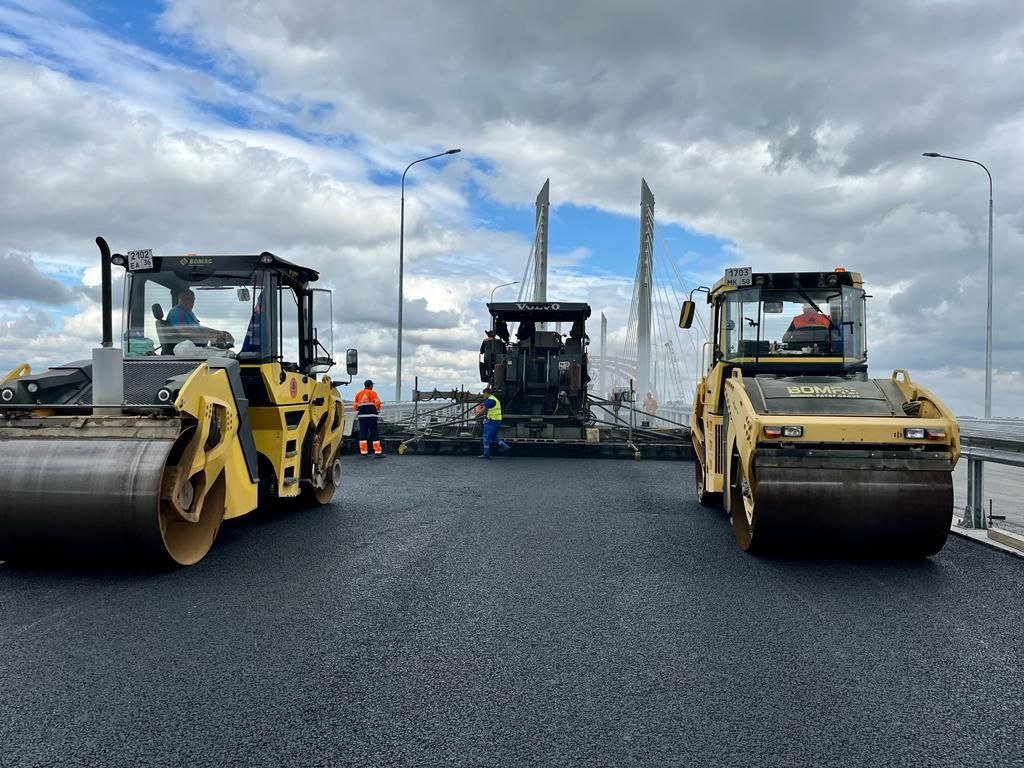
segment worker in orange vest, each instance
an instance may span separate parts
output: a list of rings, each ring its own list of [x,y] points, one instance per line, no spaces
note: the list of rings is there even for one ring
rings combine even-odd
[[[359,435],[359,447],[361,456],[369,456],[369,444],[372,440],[374,455],[384,457],[378,427],[379,416],[382,405],[380,398],[373,389],[373,380],[365,380],[363,389],[356,394],[353,401],[353,409],[358,413]]]
[[[804,304],[802,314],[794,317],[790,326],[789,331],[810,327],[817,327],[828,328],[832,323],[830,317],[815,310],[813,306],[809,304]]]

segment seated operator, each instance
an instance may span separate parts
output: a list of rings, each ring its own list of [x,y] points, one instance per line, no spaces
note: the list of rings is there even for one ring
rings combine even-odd
[[[189,340],[196,344],[215,344],[221,346],[231,346],[235,341],[228,332],[202,326],[196,316],[192,311],[195,303],[195,295],[193,291],[187,288],[178,293],[177,304],[168,312],[166,320],[169,326],[184,340]]]
[[[804,304],[802,313],[793,318],[789,327],[783,336],[782,342],[798,344],[803,343],[810,343],[828,340],[829,332],[832,328],[832,322],[830,317],[819,312],[810,304]]]
[[[243,353],[259,353],[261,344],[261,324],[262,320],[261,305],[261,298],[257,297],[254,303],[252,313],[240,351]]]

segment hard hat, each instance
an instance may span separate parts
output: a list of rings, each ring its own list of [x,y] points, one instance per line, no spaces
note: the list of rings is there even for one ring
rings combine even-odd
[[[364,381],[364,387],[368,388],[372,388],[373,386],[373,381],[368,379]]]

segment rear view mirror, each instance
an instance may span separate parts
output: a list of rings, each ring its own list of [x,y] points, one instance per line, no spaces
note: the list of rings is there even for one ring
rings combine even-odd
[[[783,312],[783,301],[764,301],[763,306],[763,311],[767,314],[778,314]]]
[[[346,371],[349,376],[355,376],[358,372],[358,350],[351,348],[346,351]]]
[[[687,329],[691,327],[695,311],[695,302],[691,300],[685,300],[682,306],[679,319],[679,327],[683,329]]]
[[[248,288],[242,287],[237,289],[236,293],[239,302],[250,302],[250,293]]]

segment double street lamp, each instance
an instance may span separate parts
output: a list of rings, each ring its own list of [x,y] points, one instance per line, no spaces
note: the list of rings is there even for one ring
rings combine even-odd
[[[984,412],[985,418],[991,418],[992,368],[992,318],[993,306],[992,302],[993,288],[993,188],[991,174],[985,165],[977,161],[959,157],[950,156],[934,152],[927,152],[922,155],[931,158],[942,158],[960,161],[978,165],[987,173],[989,185],[988,218],[988,257],[986,347],[985,397]]]
[[[396,401],[401,400],[402,361],[403,315],[404,254],[404,188],[406,174],[413,165],[447,155],[451,155],[461,152],[461,148],[453,148],[446,151],[416,160],[409,164],[403,172],[401,182],[401,209],[400,232],[399,275],[397,349],[397,361],[395,395]]]

